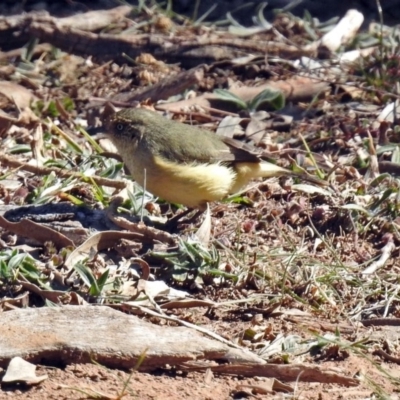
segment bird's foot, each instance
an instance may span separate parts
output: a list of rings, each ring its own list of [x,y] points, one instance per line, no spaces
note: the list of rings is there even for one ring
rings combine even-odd
[[[195,211],[193,215],[188,218],[185,218],[187,215],[194,211],[192,208],[189,208],[185,210],[181,212],[180,212],[166,222],[164,226],[167,231],[169,232],[173,232],[177,230],[178,230],[179,225],[184,224],[189,224],[195,222],[203,213],[203,211],[199,210]]]

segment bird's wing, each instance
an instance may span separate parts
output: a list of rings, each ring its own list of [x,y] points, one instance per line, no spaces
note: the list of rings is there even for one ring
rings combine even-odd
[[[160,135],[159,140],[152,146],[158,146],[157,151],[163,158],[175,162],[192,163],[193,161],[201,163],[216,163],[220,162],[224,163],[241,162],[261,162],[260,158],[258,154],[250,149],[251,147],[233,139],[225,137],[220,137],[210,132],[201,130],[197,128],[186,127],[185,135],[190,133],[192,137],[191,140],[185,140],[184,136],[178,136],[179,133],[178,128],[174,123],[174,130],[171,130],[172,135],[177,135],[174,140],[170,140],[171,134],[168,137]],[[195,140],[192,139],[195,135]]]
[[[260,155],[250,146],[244,143],[228,137],[219,137],[226,146],[226,149],[219,151],[218,156],[220,156],[220,161],[225,162],[260,162]]]

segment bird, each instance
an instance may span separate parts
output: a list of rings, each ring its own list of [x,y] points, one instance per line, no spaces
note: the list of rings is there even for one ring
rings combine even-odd
[[[205,210],[208,203],[222,200],[228,196],[237,192],[255,178],[265,178],[285,176],[298,176],[325,186],[325,181],[310,176],[285,169],[262,159],[260,154],[244,143],[231,138],[219,136],[207,130],[168,119],[155,111],[143,108],[126,108],[105,117],[106,135],[110,138],[134,180],[141,186],[154,195],[170,203],[181,204],[191,209]]]

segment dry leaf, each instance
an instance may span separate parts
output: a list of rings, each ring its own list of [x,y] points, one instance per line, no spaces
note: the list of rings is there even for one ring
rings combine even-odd
[[[22,109],[30,106],[31,101],[35,99],[35,97],[31,91],[20,85],[13,82],[5,81],[0,81],[0,108],[4,108],[11,103],[16,105],[20,109]]]

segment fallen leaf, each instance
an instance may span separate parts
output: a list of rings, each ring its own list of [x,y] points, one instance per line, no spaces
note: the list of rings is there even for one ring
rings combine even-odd
[[[22,109],[30,106],[31,101],[35,99],[35,97],[31,91],[20,85],[13,82],[5,81],[0,81],[0,95],[1,101],[0,99],[1,108],[4,108],[5,103],[10,102],[8,103],[13,103],[20,109]]]
[[[36,240],[42,243],[48,242],[52,242],[57,248],[70,247],[68,246],[74,247],[74,243],[68,238],[62,234],[46,226],[39,224],[27,219],[24,219],[18,222],[14,223],[7,220],[4,217],[0,216],[0,227],[18,235]]]

